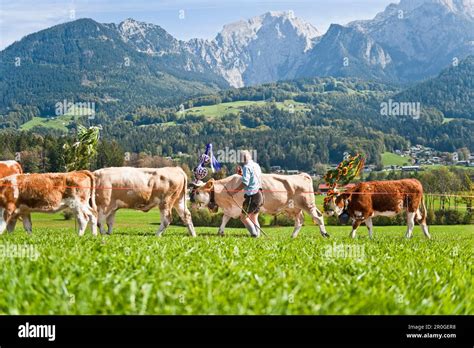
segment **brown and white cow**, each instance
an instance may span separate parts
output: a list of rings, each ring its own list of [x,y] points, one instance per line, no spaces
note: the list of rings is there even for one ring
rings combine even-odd
[[[17,161],[11,160],[8,160],[4,161],[0,161],[0,178],[1,178],[16,174],[23,174],[23,170],[21,166]],[[16,217],[13,217],[9,224],[14,226],[16,223]],[[31,220],[31,218],[30,214],[26,214],[26,218]],[[10,229],[6,228],[10,231],[11,231],[11,227],[10,225]]]
[[[186,173],[179,167],[151,168],[113,167],[98,170],[94,172],[97,187],[96,196],[99,218],[99,225],[101,233],[105,233],[104,222],[108,225],[108,234],[112,233],[116,210],[123,208],[139,210],[147,212],[158,205],[161,216],[161,223],[156,235],[160,236],[172,220],[172,208],[176,209],[180,217],[188,229],[189,234],[195,238],[196,235],[191,216],[186,204],[187,178]]]
[[[0,178],[1,178],[15,174],[23,174],[23,171],[21,165],[17,162],[13,160],[9,160],[5,161],[0,161]]]
[[[323,215],[317,208],[314,201],[314,195],[312,181],[311,177],[305,173],[295,175],[262,174],[262,187],[264,198],[264,203],[261,209],[261,212],[275,215],[284,212],[295,220],[294,229],[292,235],[293,239],[297,236],[304,222],[304,211],[311,215],[313,222],[319,226],[320,232],[323,237],[329,237],[326,231],[324,223]],[[244,192],[239,192],[233,196],[228,193],[237,189],[240,185],[242,180],[240,175],[236,174],[220,180],[210,180],[205,184],[199,187],[194,187],[191,192],[191,200],[197,205],[205,205],[211,210],[216,211],[218,207],[222,208],[224,213],[223,219],[218,231],[220,235],[224,235],[224,230],[226,225],[231,218],[237,218],[241,215],[241,210],[244,200]]]
[[[26,174],[16,174],[0,179],[0,234],[7,230],[13,232],[18,217],[22,217],[24,227],[27,232],[32,233],[31,212],[42,212],[53,213],[68,208],[72,210],[79,222],[79,236],[83,235],[89,221],[90,222],[93,235],[97,235],[97,223],[95,201],[95,192],[94,177],[91,172],[85,170],[66,173]]]
[[[369,232],[369,237],[372,238],[373,232],[372,216],[394,216],[406,209],[407,217],[407,228],[406,237],[411,238],[416,219],[421,227],[424,234],[427,238],[431,238],[426,221],[426,208],[424,203],[422,183],[415,179],[402,179],[404,180],[382,181],[362,182],[356,185],[353,189],[335,196],[326,200],[325,207],[325,212],[331,215],[335,214],[339,216],[344,213],[347,213],[353,221],[350,237],[355,238],[357,229],[361,223],[365,222]]]

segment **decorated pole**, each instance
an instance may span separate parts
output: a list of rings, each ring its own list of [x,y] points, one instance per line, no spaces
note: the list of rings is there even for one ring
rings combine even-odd
[[[206,149],[204,153],[200,157],[198,166],[195,167],[193,171],[194,177],[193,183],[197,184],[203,180],[208,174],[208,170],[205,166],[209,165],[212,173],[220,170],[221,166],[213,154],[213,150],[212,143],[206,144]]]

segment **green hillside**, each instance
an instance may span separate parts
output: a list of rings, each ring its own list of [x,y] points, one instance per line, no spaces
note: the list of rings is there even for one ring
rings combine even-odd
[[[473,77],[474,67],[474,56],[470,56],[460,62],[457,66],[452,66],[440,73],[439,76],[421,83],[398,94],[394,99],[402,101],[407,101],[420,102],[425,107],[430,106],[442,111],[447,121],[451,118],[463,118],[474,119],[474,81]]]
[[[385,152],[381,154],[382,158],[382,164],[385,166],[389,166],[393,165],[398,166],[410,165],[411,163],[410,159],[406,157],[400,156],[400,155],[389,152]]]
[[[202,115],[208,117],[217,117],[222,116],[228,114],[237,114],[242,111],[243,108],[249,106],[262,106],[271,104],[271,102],[265,101],[240,101],[221,103],[213,105],[194,107],[184,111],[186,115]],[[306,111],[310,110],[308,105],[304,103],[298,102],[291,100],[286,100],[282,102],[274,102],[275,106],[280,109],[283,110]]]
[[[192,96],[213,93],[228,86],[225,81],[207,70],[202,73],[186,72],[181,67],[186,56],[161,57],[148,55],[137,51],[124,42],[116,31],[107,26],[90,19],[81,19],[62,24],[29,35],[0,52],[0,114],[15,105],[31,105],[39,108],[42,116],[54,114],[54,106],[56,102],[64,100],[73,101],[95,102],[102,110],[107,109],[114,113],[118,109],[129,109],[142,105],[177,105],[184,98]],[[22,59],[15,65],[17,57]]]
[[[84,117],[90,117],[94,115],[94,111],[88,108],[83,108],[80,110],[74,107],[65,114],[60,116],[48,117],[33,117],[33,119],[21,125],[20,130],[29,130],[33,129],[37,127],[49,128],[62,131],[67,133],[68,129],[67,126],[76,119]]]

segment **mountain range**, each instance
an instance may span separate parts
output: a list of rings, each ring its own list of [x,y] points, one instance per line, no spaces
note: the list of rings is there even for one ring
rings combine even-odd
[[[37,105],[43,114],[51,113],[55,101],[65,98],[94,100],[104,104],[133,100],[145,104],[170,104],[183,97],[212,93],[222,88],[248,86],[277,81],[319,76],[350,77],[394,83],[412,83],[435,75],[454,62],[474,53],[474,6],[471,0],[402,0],[397,4],[392,4],[371,20],[356,21],[345,25],[332,24],[324,35],[314,26],[294,16],[292,12],[269,12],[260,16],[226,25],[212,40],[194,39],[182,41],[175,38],[158,25],[128,19],[118,24],[102,24],[90,19],[80,19],[55,26],[27,36],[0,52],[0,111],[15,105]]]

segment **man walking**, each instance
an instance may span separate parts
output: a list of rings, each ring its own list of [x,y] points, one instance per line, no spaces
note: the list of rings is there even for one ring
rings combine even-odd
[[[264,199],[262,191],[261,169],[259,165],[252,160],[251,152],[245,150],[241,152],[241,160],[243,165],[242,172],[242,183],[235,192],[229,193],[233,195],[243,189],[245,190],[244,199],[243,210],[240,217],[241,220],[250,233],[252,237],[259,237],[260,233],[260,226],[258,220],[259,211]]]

